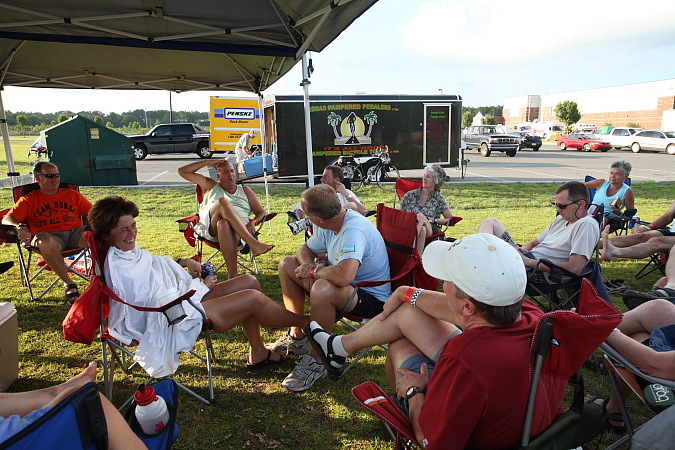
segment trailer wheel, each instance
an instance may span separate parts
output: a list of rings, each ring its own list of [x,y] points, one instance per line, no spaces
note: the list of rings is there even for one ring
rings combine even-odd
[[[489,157],[491,153],[491,151],[486,143],[482,143],[481,145],[480,154],[484,157]]]

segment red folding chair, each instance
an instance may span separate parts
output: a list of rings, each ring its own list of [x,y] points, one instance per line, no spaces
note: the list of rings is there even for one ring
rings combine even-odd
[[[583,390],[576,390],[575,406],[554,421],[548,429],[531,439],[530,433],[533,415],[542,413],[535,409],[535,399],[543,394],[545,400],[537,402],[537,406],[548,405],[547,409],[561,405],[565,392],[561,385],[579,373],[583,363],[598,347],[621,321],[621,313],[602,298],[589,280],[585,280],[577,313],[559,310],[544,314],[539,320],[530,348],[531,362],[530,391],[524,420],[523,435],[520,448],[573,448],[586,442],[575,443],[572,439],[576,433],[569,433],[569,428],[592,419],[597,423],[598,433],[604,428],[599,409],[592,405],[583,405]],[[392,398],[382,389],[373,382],[367,382],[352,388],[352,395],[356,401],[386,423],[397,442],[396,448],[423,448],[416,440],[409,418]],[[558,385],[562,389],[553,389],[549,392],[538,392],[540,377],[547,377],[549,386]],[[547,446],[542,444],[556,441],[556,446]]]
[[[220,243],[209,240],[200,235],[195,228],[200,219],[199,212],[199,206],[203,199],[203,194],[201,186],[197,185],[195,190],[197,207],[197,214],[177,220],[179,224],[179,231],[183,233],[184,237],[190,246],[195,248],[197,252],[197,258],[200,262],[204,261],[204,245],[217,250],[205,260],[210,262],[220,251]],[[238,265],[256,275],[260,273],[257,259],[250,250],[249,245],[242,241],[238,249],[240,256],[237,261]],[[277,213],[271,213],[264,216],[261,221],[256,230],[255,236],[258,236],[264,224],[276,217]],[[221,265],[216,268],[216,272],[220,270],[225,264],[224,260]],[[246,259],[246,263],[242,262],[242,258]]]
[[[209,329],[210,321],[205,315],[190,299],[195,291],[190,291],[161,307],[144,307],[131,304],[122,299],[107,286],[103,274],[103,267],[109,246],[95,238],[91,231],[85,231],[84,236],[90,246],[92,261],[91,283],[74,304],[63,322],[64,338],[72,342],[91,345],[98,329],[98,337],[101,343],[102,351],[104,385],[106,397],[111,401],[115,368],[118,363],[125,373],[130,373],[136,365],[133,361],[134,353],[126,346],[111,335],[107,327],[107,321],[111,301],[116,301],[132,307],[135,311],[162,314],[172,307],[184,301],[189,303],[201,314],[203,321],[202,334],[205,340],[206,356],[201,355],[192,350],[189,353],[206,363],[209,382],[209,401],[180,383],[176,382],[179,388],[206,404],[210,404],[214,399],[214,392],[212,372],[212,365],[215,360],[215,356]],[[118,410],[122,410],[132,401],[132,396]],[[155,378],[151,377],[145,384],[151,383]]]
[[[36,297],[34,293],[34,281],[40,276],[53,271],[40,257],[39,248],[21,244],[18,240],[13,226],[3,225],[0,236],[6,243],[15,243],[17,247],[20,271],[23,286],[27,287],[31,300],[41,300],[60,280],[59,276],[54,276],[52,282]],[[70,273],[88,281],[91,270],[90,257],[89,251],[83,247],[60,252],[67,269]],[[15,204],[23,196],[40,188],[37,182],[12,188]],[[71,189],[79,192],[79,185],[61,182],[59,189]],[[0,218],[5,216],[9,210],[2,210],[0,214]],[[33,255],[36,255],[36,261],[33,263]]]

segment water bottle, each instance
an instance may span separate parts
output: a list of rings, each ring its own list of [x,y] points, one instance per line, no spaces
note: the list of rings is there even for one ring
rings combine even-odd
[[[640,221],[640,217],[636,215],[635,214],[632,218],[632,220],[633,224],[632,224],[631,228],[635,227],[639,227],[641,225]]]
[[[161,396],[157,396],[152,386],[146,386],[142,383],[134,395],[137,405],[135,409],[135,415],[144,433],[151,435],[159,432],[165,428],[169,421],[170,415],[166,404],[164,400]]]

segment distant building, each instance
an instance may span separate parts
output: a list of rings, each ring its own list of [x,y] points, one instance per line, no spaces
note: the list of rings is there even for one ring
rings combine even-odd
[[[636,123],[645,129],[675,129],[675,79],[660,81],[548,95],[530,95],[505,99],[503,113],[506,125],[514,126],[524,122],[546,122],[558,120],[555,115],[555,107],[560,101],[571,100],[576,101],[582,116],[579,122],[586,124],[594,124],[598,129],[609,123],[616,127],[624,126],[628,123]]]

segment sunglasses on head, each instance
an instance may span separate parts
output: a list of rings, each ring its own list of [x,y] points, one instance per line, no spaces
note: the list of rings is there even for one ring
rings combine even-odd
[[[60,174],[58,173],[39,173],[41,174],[36,174],[47,178],[59,178],[60,176]]]
[[[573,204],[576,204],[580,201],[578,200],[576,201],[574,201],[567,204],[564,204],[553,202],[552,203],[555,207],[561,210],[563,210],[567,208],[569,206]]]

